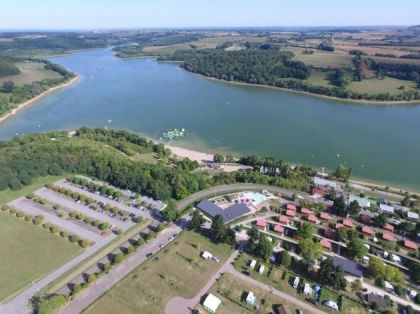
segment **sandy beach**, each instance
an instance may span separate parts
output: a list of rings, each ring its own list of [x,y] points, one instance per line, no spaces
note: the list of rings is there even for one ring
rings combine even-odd
[[[77,76],[71,79],[71,80],[59,85],[53,87],[47,90],[33,98],[20,104],[15,108],[11,110],[11,111],[0,117],[0,123],[13,116],[17,113],[35,102],[45,96],[55,91],[69,86],[76,82],[79,78],[79,76]]]

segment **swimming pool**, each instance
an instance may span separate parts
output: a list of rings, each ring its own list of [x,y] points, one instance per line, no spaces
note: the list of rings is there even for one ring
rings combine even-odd
[[[251,192],[246,192],[239,195],[240,200],[241,199],[249,199],[252,201],[252,205],[258,205],[258,204],[267,200],[267,197],[264,195],[259,193]]]

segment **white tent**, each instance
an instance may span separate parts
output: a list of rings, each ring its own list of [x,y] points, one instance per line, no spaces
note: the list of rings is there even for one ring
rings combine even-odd
[[[209,293],[204,302],[203,305],[205,309],[212,313],[216,313],[217,309],[221,303],[221,300],[215,296],[213,294]]]

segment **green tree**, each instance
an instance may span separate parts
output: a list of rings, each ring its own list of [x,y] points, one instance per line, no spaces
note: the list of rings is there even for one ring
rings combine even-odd
[[[381,213],[373,218],[372,221],[373,225],[377,227],[384,227],[387,222],[387,217],[385,213]]]
[[[348,181],[351,175],[352,171],[352,169],[343,165],[344,164],[339,164],[341,165],[338,165],[334,173],[333,172],[333,176],[339,180],[346,182]]]
[[[320,243],[319,242],[315,242],[311,239],[305,239],[300,242],[299,248],[300,246],[300,253],[304,260],[309,263],[311,264],[313,263],[322,256],[323,249]]]
[[[125,257],[123,253],[119,253],[115,255],[114,255],[113,259],[113,263],[116,264],[117,264],[121,263],[124,259]]]
[[[148,241],[154,239],[156,237],[156,233],[153,231],[149,231],[146,236],[145,238],[147,242]]]
[[[215,155],[214,153],[213,160],[214,162],[219,163],[223,163],[225,159],[224,156],[218,153],[216,153]]]
[[[213,218],[213,219],[210,231],[211,236],[213,240],[217,243],[222,243],[226,241],[227,239],[227,228],[225,224],[222,216],[218,215]]]
[[[297,232],[300,237],[304,239],[311,239],[313,236],[314,232],[314,228],[312,224],[307,222],[302,222],[297,229]]]
[[[407,192],[404,196],[403,200],[401,201],[401,205],[406,207],[410,207],[411,205],[411,199],[408,193]]]
[[[88,274],[88,275],[86,279],[87,283],[91,283],[95,281],[97,278],[96,274],[95,273],[92,273]]]
[[[367,248],[361,240],[355,237],[352,237],[349,242],[347,250],[350,257],[360,259],[367,254],[368,250]]]
[[[374,278],[380,278],[384,277],[385,273],[385,266],[383,261],[377,258],[373,257],[371,257],[369,261],[369,263],[367,271],[369,275],[370,276]]]
[[[359,211],[360,211],[360,207],[359,204],[357,200],[352,201],[349,205],[348,208],[350,215],[354,216],[358,215]]]
[[[292,262],[292,258],[289,253],[285,250],[284,250],[280,252],[279,256],[279,260],[280,264],[284,266],[285,268],[289,268],[290,267]]]
[[[352,292],[356,293],[362,290],[363,286],[362,288],[362,283],[360,279],[357,279],[352,282],[351,287]]]
[[[188,229],[198,231],[201,229],[201,225],[203,224],[205,220],[199,212],[200,211],[196,210],[193,213],[192,218],[188,226]]]

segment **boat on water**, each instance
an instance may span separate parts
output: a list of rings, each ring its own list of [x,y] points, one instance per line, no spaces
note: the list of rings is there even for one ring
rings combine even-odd
[[[164,132],[163,133],[161,138],[159,139],[164,140],[170,140],[168,141],[179,139],[184,137],[186,133],[186,131],[184,128],[180,129],[174,128],[175,129],[168,130]]]

